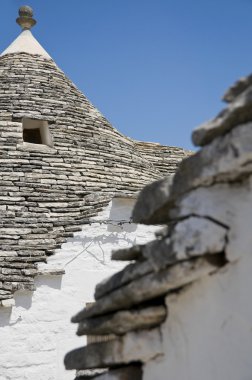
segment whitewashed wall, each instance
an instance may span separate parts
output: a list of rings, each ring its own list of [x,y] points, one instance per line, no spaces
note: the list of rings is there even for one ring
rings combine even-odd
[[[183,380],[252,380],[252,362],[251,358],[252,346],[252,304],[251,300],[252,278],[252,255],[245,255],[216,274],[196,282],[190,286],[178,297],[169,298],[169,317],[161,329],[165,355],[149,363],[144,366],[144,380],[162,379]]]
[[[62,276],[38,276],[36,283],[37,289],[34,293],[24,292],[16,292],[15,297],[16,305],[12,308],[0,309],[0,380],[74,380],[75,373],[71,371],[65,372],[63,364],[63,356],[70,350],[82,345],[85,338],[79,338],[75,336],[76,326],[70,323],[70,319],[85,303],[93,300],[94,287],[100,281],[122,267],[122,263],[111,262],[110,257],[112,249],[129,246],[135,243],[143,243],[153,239],[157,227],[139,226],[127,223],[117,225],[118,221],[129,220],[135,200],[115,198],[104,211],[97,216],[92,224],[83,226],[82,232],[76,233],[54,256],[50,257],[44,269],[55,268],[64,268],[66,273]],[[110,220],[111,224],[100,224],[106,220]]]

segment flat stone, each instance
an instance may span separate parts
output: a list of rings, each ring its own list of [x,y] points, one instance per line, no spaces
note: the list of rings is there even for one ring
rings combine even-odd
[[[152,268],[151,263],[145,260],[146,261],[133,263],[127,266],[122,270],[116,273],[107,279],[103,280],[102,282],[97,284],[95,290],[95,299],[97,300],[101,298],[105,295],[116,289],[121,287],[126,284],[147,274],[152,272]]]
[[[163,354],[162,341],[159,329],[154,329],[150,330],[145,330],[137,332],[132,332],[113,340],[106,342],[94,343],[82,348],[77,349],[70,352],[66,355],[64,361],[66,369],[71,370],[75,369],[79,370],[83,369],[102,368],[112,367],[135,362],[140,362],[144,363],[158,356]]]
[[[217,137],[226,133],[238,125],[243,124],[252,120],[252,86],[249,86],[246,90],[239,94],[229,106],[218,114],[216,118],[206,123],[194,130],[192,135],[192,139],[195,145],[202,146],[208,144],[212,141]]]
[[[65,274],[65,269],[63,268],[47,268],[45,267],[37,270],[37,275],[46,276],[50,276],[48,275],[55,276],[61,276]]]
[[[184,259],[190,257],[199,256],[209,254],[216,254],[224,251],[226,243],[228,229],[225,227],[206,218],[192,216],[176,224],[171,238],[171,242],[173,251],[179,259]]]
[[[115,311],[128,309],[136,305],[145,301],[154,299],[166,294],[170,291],[180,288],[194,281],[215,271],[219,266],[224,264],[219,262],[218,257],[215,259],[213,254],[211,257],[202,257],[185,261],[167,268],[161,272],[151,273],[136,280],[114,291],[95,302],[95,304],[88,308],[85,308],[72,318],[72,322],[80,322],[84,319],[106,314]]]
[[[156,307],[150,307],[142,309],[137,310],[121,311],[114,314],[102,317],[94,318],[87,319],[82,321],[78,326],[77,335],[99,335],[114,334],[121,335],[131,331],[142,329],[152,328],[160,324],[165,320],[167,312],[165,306],[160,306]]]
[[[234,262],[244,256],[251,254],[252,238],[250,231],[250,224],[252,209],[251,210],[252,200],[252,174],[249,178],[244,177],[241,181],[232,183],[221,183],[208,187],[201,187],[187,194],[180,202],[177,218],[186,218],[193,214],[215,221],[220,225],[227,226],[227,234],[225,252],[225,256],[228,261]]]
[[[146,245],[143,249],[142,254],[151,264],[155,271],[159,271],[165,268],[169,265],[185,260],[191,257],[195,257],[223,252],[225,247],[228,233],[228,228],[206,218],[191,216],[179,222],[175,225],[170,237],[165,238],[160,240],[156,240]]]
[[[252,137],[251,133],[252,123],[248,123],[240,125],[224,136],[218,137],[210,144],[202,149],[194,155],[185,160],[181,163],[179,171],[175,175],[170,194],[170,199],[167,200],[167,209],[170,204],[169,213],[171,210],[171,203],[186,193],[202,186],[209,186],[218,183],[241,180],[246,175],[252,173]],[[159,217],[161,222],[167,222],[168,217],[163,218]]]
[[[250,76],[243,77],[241,78],[232,85],[225,93],[222,99],[227,102],[229,103],[234,101],[236,97],[240,95],[243,92],[250,86],[252,85],[252,75],[248,75]]]
[[[170,176],[146,186],[140,193],[136,202],[133,212],[132,216],[133,222],[137,223],[150,224],[158,224],[163,223],[163,221],[167,219],[167,204],[169,199],[171,184],[172,186],[173,176]]]
[[[129,261],[138,260],[142,258],[142,255],[141,250],[143,246],[144,245],[135,245],[129,248],[121,249],[114,251],[112,251],[112,254],[111,259],[117,261]]]

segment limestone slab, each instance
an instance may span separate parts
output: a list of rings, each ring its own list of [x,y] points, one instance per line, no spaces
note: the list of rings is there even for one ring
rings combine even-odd
[[[218,268],[220,264],[217,258],[217,262],[213,258],[204,257],[182,262],[157,273],[151,273],[124,286],[110,293],[99,300],[92,306],[83,310],[71,319],[74,322],[80,322],[85,318],[87,318],[106,314],[118,310],[124,310],[130,308],[135,305],[161,296],[172,290],[177,289],[213,272]]]
[[[142,309],[136,310],[121,311],[114,314],[102,317],[94,318],[87,319],[82,321],[78,326],[77,335],[86,335],[84,334],[95,335],[114,334],[121,335],[127,333],[130,331],[151,328],[160,324],[164,321],[167,313],[165,306],[158,306],[156,307],[150,307]]]
[[[104,368],[118,366],[122,364],[128,364],[134,362],[146,362],[154,358],[163,353],[162,346],[162,341],[159,329],[153,329],[151,330],[145,330],[138,332],[132,332],[114,340],[108,342],[94,343],[82,348],[74,350],[67,354],[64,361],[66,369],[72,370],[73,369],[81,370],[81,369]]]
[[[216,118],[206,123],[194,130],[192,135],[192,139],[195,145],[203,146],[210,143],[217,137],[223,135],[238,125],[248,122],[252,120],[252,114],[251,110],[252,100],[252,86],[250,86],[237,96],[229,106],[218,114]]]

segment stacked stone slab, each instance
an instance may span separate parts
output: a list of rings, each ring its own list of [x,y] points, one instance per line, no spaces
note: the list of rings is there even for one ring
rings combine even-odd
[[[142,246],[134,246],[128,249],[113,252],[112,260],[131,261],[124,269],[98,285],[95,292],[96,301],[91,308],[85,308],[72,318],[72,322],[78,323],[77,335],[94,335],[113,334],[113,338],[108,342],[91,344],[68,353],[65,358],[66,369],[82,370],[82,376],[78,379],[142,379],[141,367],[164,353],[163,346],[162,326],[164,322],[169,326],[169,305],[174,296],[178,299],[189,286],[205,277],[223,273],[222,268],[229,272],[242,256],[251,255],[252,239],[251,235],[252,195],[251,189],[252,169],[252,101],[252,76],[238,81],[224,96],[231,103],[214,120],[198,128],[193,134],[194,142],[203,147],[195,155],[184,160],[174,178],[163,179],[145,187],[139,196],[133,212],[133,220],[137,223],[165,225],[154,241]],[[84,370],[106,368],[107,372],[101,375],[89,375]],[[131,372],[134,363],[135,376]]]
[[[152,162],[158,171],[163,174],[163,176],[173,175],[176,171],[179,165],[180,161],[188,156],[193,153],[187,150],[178,147],[166,146],[156,143],[148,142],[136,141],[136,145],[141,155],[148,159],[148,161]]]
[[[105,207],[114,196],[132,197],[146,184],[163,176],[152,163],[140,153],[135,142],[116,131],[101,114],[62,72],[34,38],[29,30],[25,29],[19,37],[22,43],[16,41],[0,56],[0,214],[0,305],[9,305],[15,290],[34,290],[34,278],[38,273],[37,264],[44,261],[50,255],[95,215]],[[53,142],[52,146],[23,142],[23,118],[46,121],[49,125],[49,129]],[[18,21],[26,27],[35,22],[32,18],[32,10],[25,6]],[[33,50],[39,54],[29,53],[29,42]]]
[[[36,263],[42,261],[64,242],[77,228],[103,208],[115,193],[129,196],[140,190],[143,185],[160,175],[150,162],[140,156],[134,147],[133,143],[116,131],[73,85],[57,67],[54,63],[41,57],[24,54],[15,54],[0,57],[0,142],[1,146],[0,157],[1,170],[0,175],[1,244],[0,281],[2,281],[0,300],[11,298],[14,291],[23,288],[33,290],[33,276],[37,274]],[[53,147],[23,143],[22,121],[23,117],[50,121],[49,129],[53,139]]]

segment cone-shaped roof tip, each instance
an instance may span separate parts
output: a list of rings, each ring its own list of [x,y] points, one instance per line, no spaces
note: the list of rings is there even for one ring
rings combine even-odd
[[[39,55],[45,58],[50,60],[52,59],[50,56],[33,36],[30,30],[36,23],[36,21],[33,17],[33,9],[29,6],[22,6],[19,10],[19,16],[16,21],[21,26],[22,30],[20,34],[12,43],[0,56],[1,57],[8,54],[19,53],[27,53],[33,55]]]
[[[16,20],[16,22],[20,25],[22,29],[30,29],[36,24],[36,20],[33,17],[33,11],[31,7],[26,5],[27,6],[21,6],[19,10],[19,16]]]

